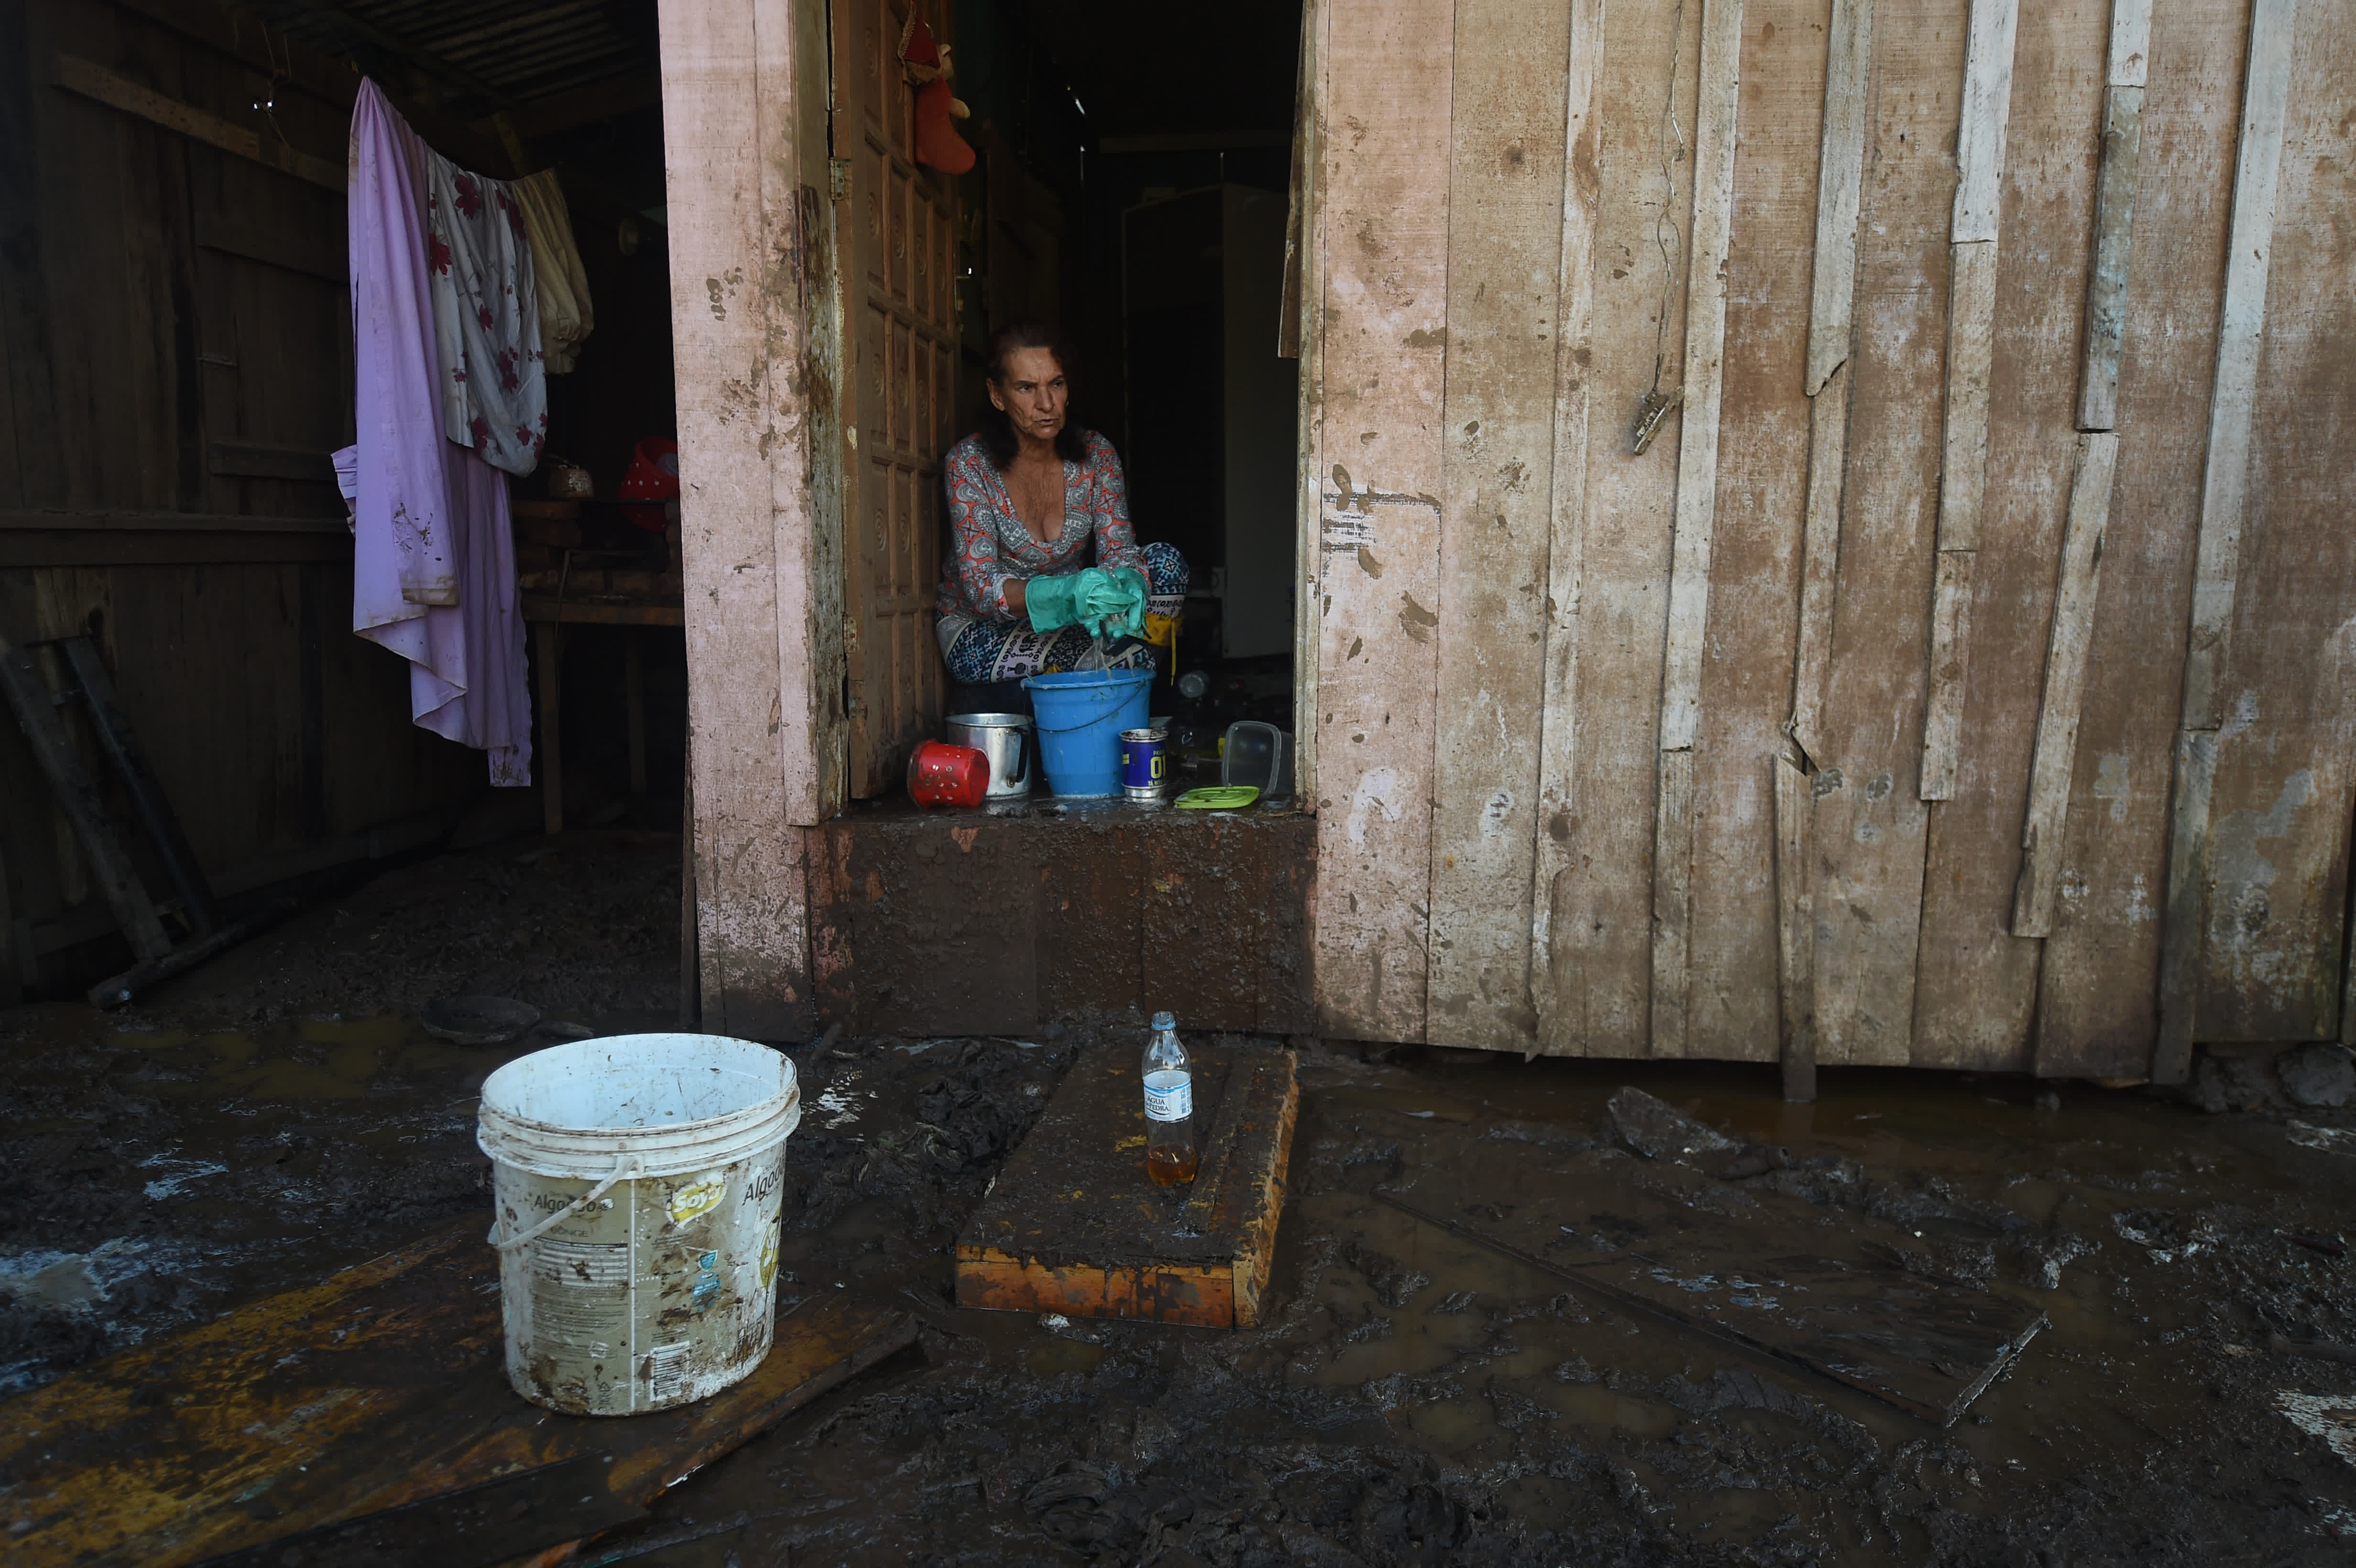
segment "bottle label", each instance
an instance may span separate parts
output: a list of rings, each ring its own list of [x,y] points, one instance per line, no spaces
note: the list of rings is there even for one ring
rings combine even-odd
[[[1186,1120],[1192,1116],[1191,1075],[1185,1072],[1164,1071],[1148,1074],[1144,1082],[1146,1116],[1151,1121],[1171,1122]]]

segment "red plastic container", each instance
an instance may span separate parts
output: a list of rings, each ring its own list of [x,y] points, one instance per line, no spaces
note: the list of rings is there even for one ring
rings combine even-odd
[[[983,803],[991,782],[987,755],[978,749],[928,741],[919,745],[910,759],[907,775],[908,794],[921,806],[979,806]]]

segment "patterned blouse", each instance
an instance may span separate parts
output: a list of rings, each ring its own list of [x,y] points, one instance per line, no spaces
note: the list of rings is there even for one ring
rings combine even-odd
[[[979,435],[969,436],[948,451],[944,460],[951,538],[936,607],[943,616],[1011,624],[1022,619],[1005,606],[1006,582],[1070,573],[1091,563],[1086,559],[1093,540],[1097,566],[1108,570],[1128,568],[1146,576],[1146,564],[1130,529],[1121,464],[1111,443],[1096,432],[1086,432],[1086,461],[1065,464],[1064,527],[1055,540],[1042,544],[1024,527],[1000,473]]]

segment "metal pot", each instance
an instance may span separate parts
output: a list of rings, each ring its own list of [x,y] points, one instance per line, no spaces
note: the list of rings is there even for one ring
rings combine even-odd
[[[988,800],[998,801],[1026,797],[1033,792],[1036,748],[1032,717],[1014,713],[972,713],[949,716],[945,722],[945,737],[949,742],[982,752],[989,762]]]

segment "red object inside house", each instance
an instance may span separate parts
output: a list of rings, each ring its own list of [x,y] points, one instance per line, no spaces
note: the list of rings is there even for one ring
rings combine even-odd
[[[630,502],[649,502],[654,504],[624,506],[621,509],[628,521],[649,532],[662,532],[668,522],[663,503],[679,498],[678,443],[668,438],[650,438],[638,442],[617,491],[621,499]]]
[[[923,806],[980,806],[983,802],[991,781],[987,755],[978,749],[929,741],[919,745],[912,755],[907,771],[907,788],[912,800]]]

